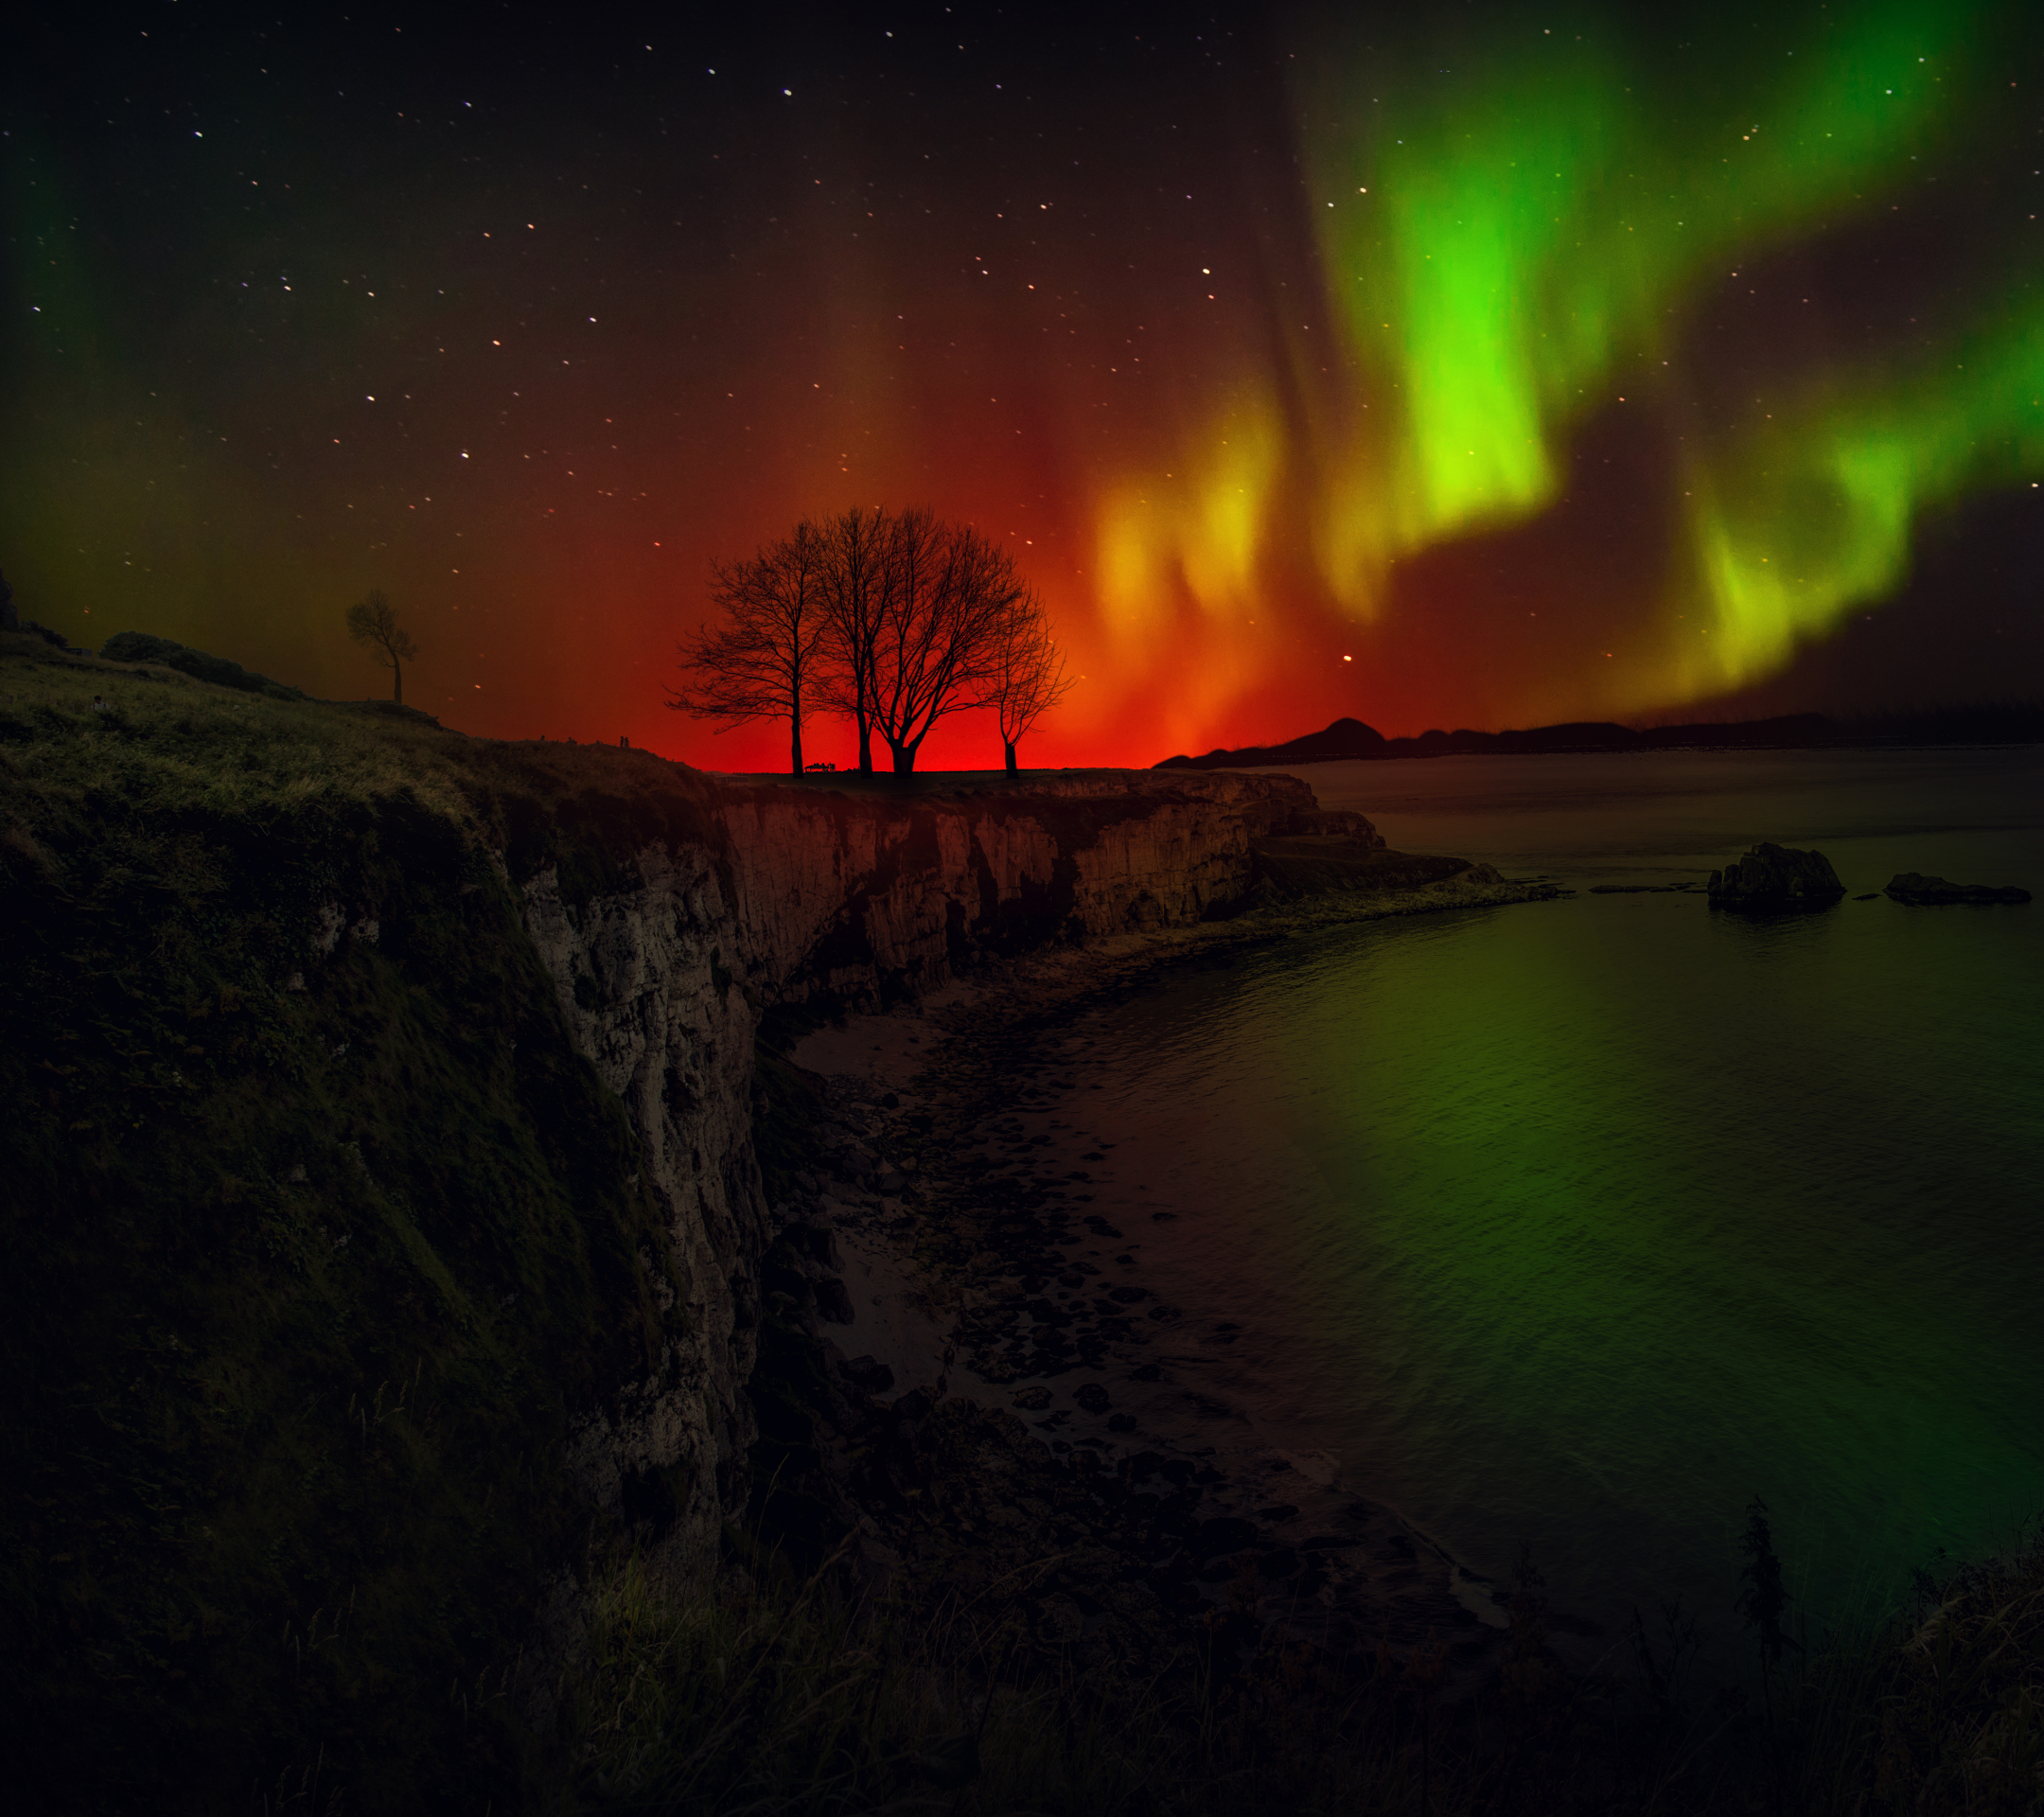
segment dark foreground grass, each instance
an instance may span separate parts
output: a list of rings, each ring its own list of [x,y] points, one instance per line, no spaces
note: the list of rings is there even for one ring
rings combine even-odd
[[[1538,1595],[1524,1581],[1514,1604],[1514,1661],[1472,1701],[1441,1708],[1438,1650],[1338,1665],[1293,1643],[1238,1661],[1195,1654],[1143,1679],[1036,1639],[993,1597],[975,1608],[918,1608],[911,1594],[875,1600],[839,1596],[832,1565],[806,1578],[737,1566],[715,1586],[688,1590],[661,1582],[630,1554],[596,1573],[590,1653],[563,1701],[575,1810],[770,1814],[900,1812],[1060,1817],[1224,1817],[1282,1811],[1477,1817],[1482,1813],[1794,1813],[2012,1817],[2044,1810],[2044,1552],[1919,1585],[1920,1604],[1888,1627],[1813,1644],[1775,1685],[1770,1721],[1756,1697],[1693,1682],[1695,1626],[1675,1614],[1635,1629],[1607,1671],[1574,1678],[1557,1670],[1542,1641]]]
[[[235,693],[181,675],[57,657],[37,640],[0,639],[0,1749],[11,1794],[37,1810],[505,1809],[538,1771],[529,1738],[491,1715],[547,1580],[588,1545],[590,1517],[563,1463],[570,1419],[661,1354],[662,1230],[623,1108],[571,1047],[554,985],[523,930],[516,882],[549,862],[585,891],[627,860],[635,840],[699,826],[701,783],[637,753],[484,746],[410,717]]]

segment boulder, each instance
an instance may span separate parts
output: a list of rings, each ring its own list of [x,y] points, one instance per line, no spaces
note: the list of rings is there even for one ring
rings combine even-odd
[[[1742,909],[1773,910],[1828,907],[1846,893],[1829,861],[1821,853],[1786,848],[1765,841],[1752,848],[1743,858],[1711,874],[1706,891],[1712,906]]]
[[[2031,892],[2020,888],[1955,884],[1939,877],[1912,873],[1896,874],[1886,888],[1886,894],[1894,900],[1913,906],[2024,904],[2031,900]]]
[[[814,1283],[819,1316],[826,1321],[840,1324],[855,1323],[856,1314],[845,1283],[840,1277],[825,1276]]]
[[[869,1354],[847,1360],[840,1367],[842,1373],[856,1387],[870,1394],[877,1394],[891,1390],[895,1383],[894,1372],[890,1367]]]

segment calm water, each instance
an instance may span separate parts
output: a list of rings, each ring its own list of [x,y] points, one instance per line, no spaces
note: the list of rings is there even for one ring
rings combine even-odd
[[[1207,1385],[1248,1414],[1265,1442],[1338,1452],[1346,1487],[1394,1503],[1479,1571],[1502,1577],[1525,1538],[1560,1601],[1608,1620],[1678,1594],[1727,1635],[1743,1506],[1756,1493],[1771,1504],[1791,1582],[1819,1614],[1856,1614],[1895,1594],[1911,1566],[2000,1544],[2044,1502],[2044,753],[2027,750],[1449,760],[1305,768],[1324,805],[1362,808],[1400,849],[1461,853],[1577,885],[1694,877],[1763,838],[1823,849],[1855,893],[1904,869],[2030,888],[2041,900],[2021,909],[1906,909],[1882,898],[1797,919],[1744,920],[1678,896],[1597,896],[1377,924],[1295,941],[1089,1020],[1090,1111],[1116,1133],[1119,1203],[1178,1208],[1179,1223],[1142,1226],[1145,1278],[1199,1319],[1241,1324]]]

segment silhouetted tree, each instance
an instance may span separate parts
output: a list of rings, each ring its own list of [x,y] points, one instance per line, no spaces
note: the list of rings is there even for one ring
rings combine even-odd
[[[871,773],[873,732],[888,741],[895,773],[909,773],[930,728],[948,713],[1000,705],[1012,768],[1014,740],[1066,690],[1061,665],[1049,648],[1047,624],[1009,556],[969,527],[944,523],[921,507],[892,515],[876,508],[802,523],[752,559],[714,570],[725,622],[680,646],[693,681],[671,695],[676,709],[734,724],[771,715],[790,718],[792,767],[802,771],[802,721],[819,707],[843,714],[856,725],[859,769]]]
[[[986,701],[996,711],[1008,772],[1017,771],[1017,744],[1046,712],[1058,703],[1074,684],[1051,638],[1048,618],[1033,594],[1024,593],[1013,604],[1000,628]]]
[[[20,627],[11,586],[0,574],[0,631],[15,631]]]
[[[394,672],[394,703],[402,704],[401,662],[416,656],[416,647],[409,632],[401,626],[395,606],[381,590],[372,588],[363,599],[347,608],[345,618],[351,639],[380,653],[379,661]]]
[[[691,679],[683,688],[670,691],[670,707],[692,715],[724,721],[723,730],[759,718],[785,717],[789,720],[792,772],[802,774],[802,726],[819,699],[823,644],[831,624],[828,594],[829,551],[824,535],[805,520],[791,536],[769,544],[755,557],[714,569],[714,602],[725,613],[722,626],[706,626],[679,648]]]
[[[920,746],[936,721],[949,714],[987,704],[1007,624],[1028,593],[1011,556],[969,527],[946,524],[920,507],[895,517],[887,539],[887,602],[873,642],[871,677],[864,682],[876,728],[890,747],[895,773],[912,773]]]
[[[873,681],[879,640],[890,609],[893,570],[890,554],[896,520],[878,508],[870,512],[855,508],[819,527],[826,548],[826,587],[829,621],[826,697],[828,705],[855,720],[860,771],[872,772],[872,733],[874,721]]]

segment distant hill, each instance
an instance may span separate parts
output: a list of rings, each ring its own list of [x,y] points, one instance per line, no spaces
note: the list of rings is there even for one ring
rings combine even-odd
[[[1337,719],[1325,729],[1275,746],[1215,750],[1201,756],[1173,755],[1154,767],[1161,768],[1287,767],[1307,763],[1474,754],[1552,754],[1685,749],[1802,749],[2044,743],[2044,703],[1984,703],[1841,720],[1812,713],[1749,721],[1663,726],[1637,731],[1612,722],[1581,722],[1496,732],[1432,730],[1414,737],[1387,738],[1352,716]]]
[[[1387,740],[1372,728],[1351,716],[1337,719],[1324,730],[1274,747],[1254,747],[1235,750],[1216,750],[1201,757],[1172,756],[1154,767],[1196,768],[1281,766],[1311,762],[1381,758],[1394,754]]]

